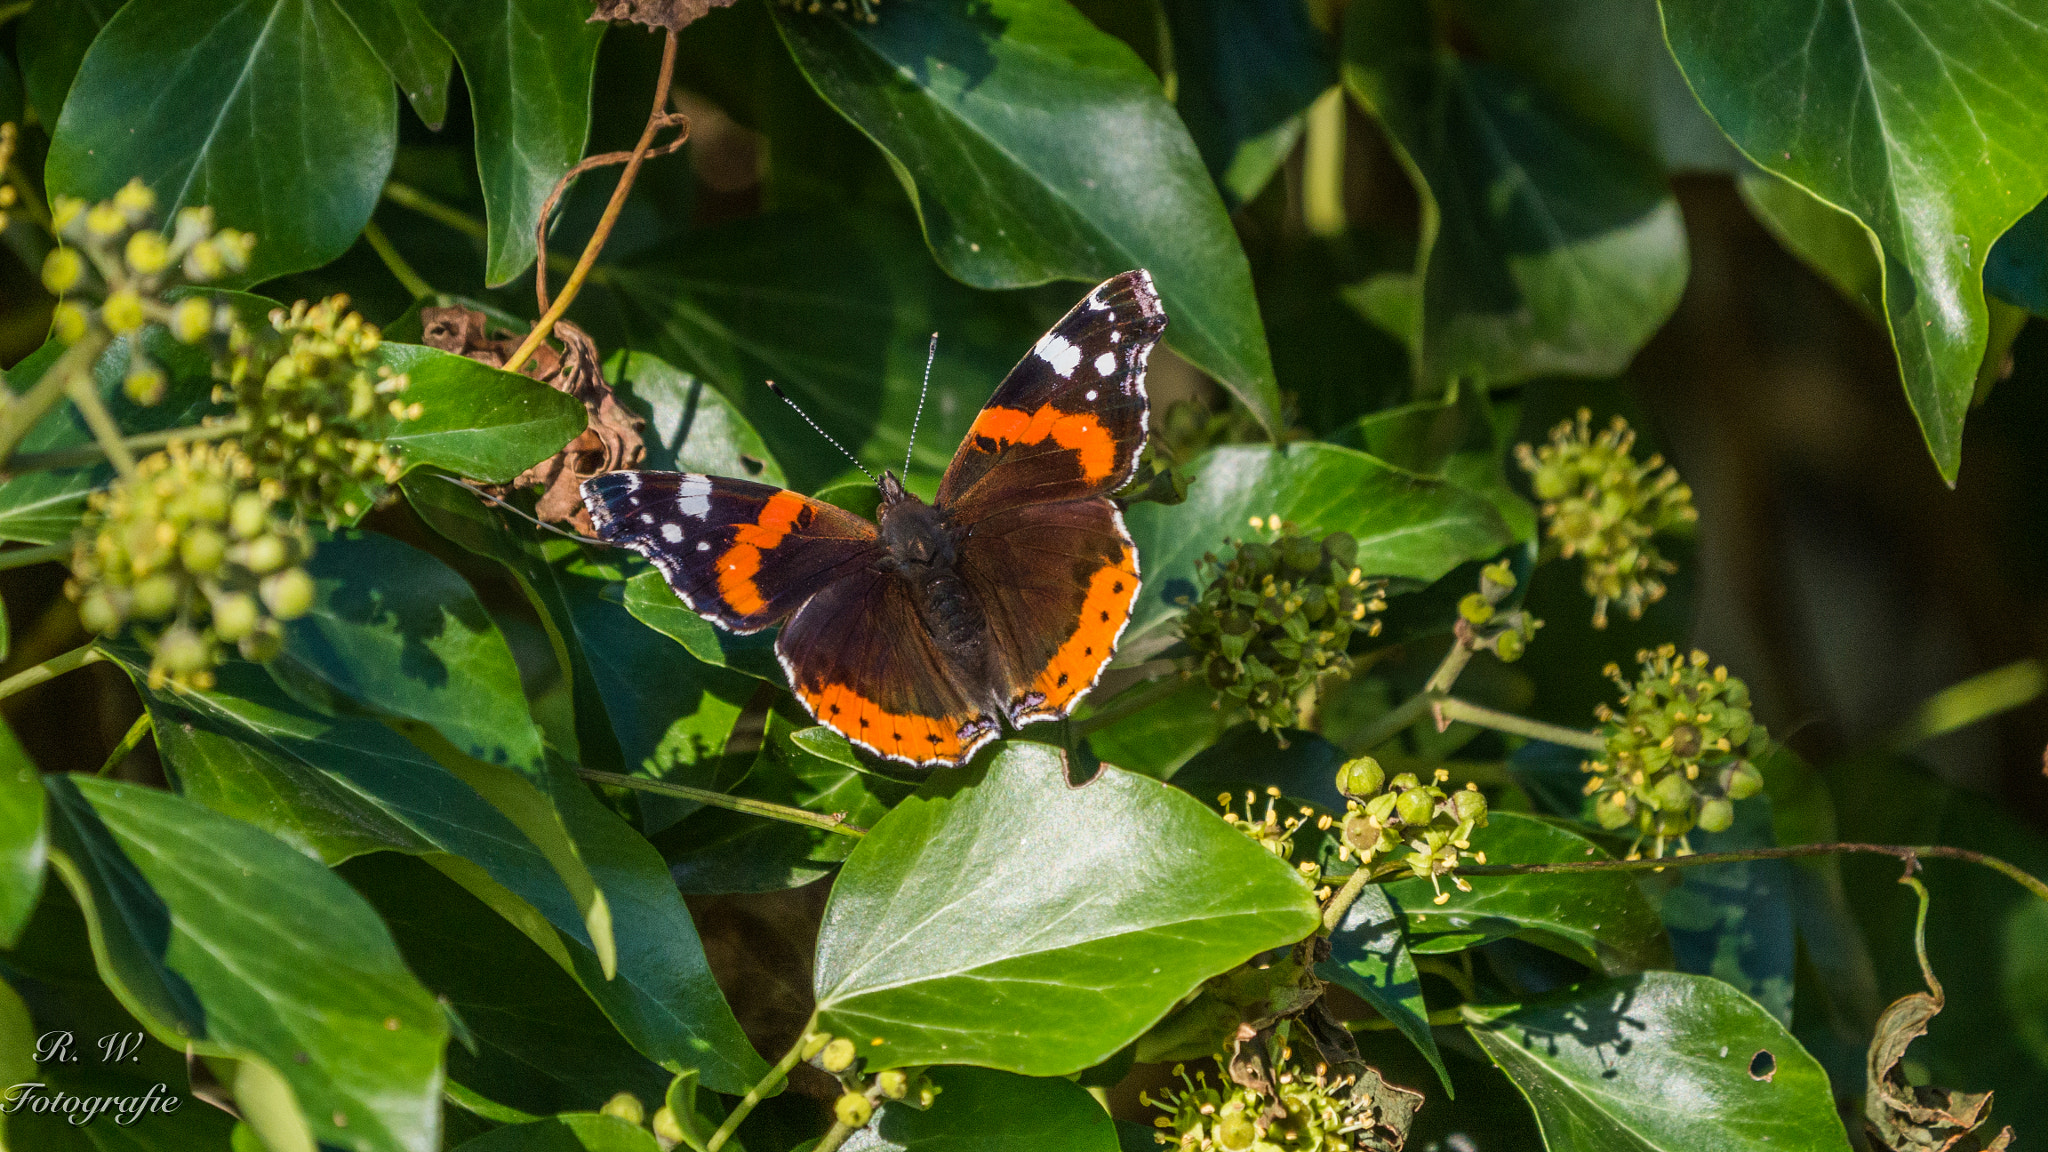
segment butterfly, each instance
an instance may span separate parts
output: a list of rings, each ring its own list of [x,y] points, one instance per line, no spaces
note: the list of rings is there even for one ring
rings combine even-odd
[[[1148,272],[1120,273],[1097,286],[1043,336],[995,389],[958,448],[930,505],[906,490],[893,472],[883,472],[877,522],[787,490],[730,477],[651,471],[605,473],[586,481],[581,490],[599,537],[649,558],[688,607],[716,625],[743,635],[782,623],[774,648],[794,694],[815,719],[873,754],[919,767],[962,765],[1007,722],[1013,727],[1068,716],[1100,676],[1129,620],[1141,579],[1137,550],[1110,495],[1132,478],[1149,428],[1144,372],[1167,321]]]

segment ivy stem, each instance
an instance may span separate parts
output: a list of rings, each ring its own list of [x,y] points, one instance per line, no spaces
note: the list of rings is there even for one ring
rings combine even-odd
[[[407,208],[449,228],[479,240],[487,240],[487,227],[484,222],[454,207],[444,204],[413,187],[398,181],[387,181],[382,191],[383,197],[395,204]]]
[[[436,294],[433,288],[405,259],[374,219],[365,222],[362,233],[364,239],[406,291],[416,300],[430,298]]]
[[[1465,1023],[1464,1010],[1461,1006],[1433,1011],[1427,1014],[1426,1022],[1433,1027],[1456,1026]],[[1345,1022],[1346,1029],[1353,1032],[1395,1031],[1399,1026],[1383,1016],[1369,1019]]]
[[[863,836],[867,830],[846,822],[844,813],[821,814],[795,807],[676,784],[579,767],[576,773],[588,780],[634,790],[694,800],[709,805],[795,824],[804,825],[855,838]]]
[[[1508,733],[1597,753],[1605,752],[1605,740],[1597,734],[1541,722],[1487,708],[1453,697],[1442,697],[1431,701],[1440,731],[1453,721],[1460,721]]]
[[[1430,710],[1431,705],[1448,694],[1473,656],[1473,651],[1466,645],[1462,636],[1455,636],[1451,646],[1420,692],[1384,714],[1361,735],[1349,743],[1349,751],[1355,754],[1364,754],[1394,738]]]
[[[120,442],[131,451],[146,452],[176,444],[228,438],[245,432],[249,425],[246,417],[238,415],[222,421],[123,437]],[[89,466],[105,458],[107,454],[104,446],[96,440],[90,444],[68,449],[41,453],[25,453],[13,458],[4,472],[7,477],[34,472]]]
[[[71,545],[67,543],[52,544],[4,551],[0,551],[0,571],[9,570],[67,558],[71,552]]]
[[[544,313],[504,366],[504,371],[517,372],[539,348],[580,291],[610,235],[659,129],[670,122],[666,111],[677,52],[676,31],[667,30],[651,114],[598,223],[575,266],[552,305],[545,305]],[[543,259],[537,265],[538,297],[546,302],[546,264]],[[537,230],[544,234],[549,222],[544,211]]]
[[[718,1152],[744,1119],[761,1100],[785,1079],[788,1073],[801,1058],[803,1050],[813,1037],[814,1016],[801,1031],[795,1042],[766,1076],[756,1083],[735,1106],[727,1118],[705,1143],[703,1152]]]
[[[1326,933],[1335,931],[1348,909],[1371,879],[1371,868],[1362,866],[1353,871],[1342,887],[1334,894],[1323,913],[1323,929]]]
[[[151,714],[145,707],[95,775],[103,777],[107,776],[127,758],[153,729],[153,720]]]
[[[1467,877],[1483,877],[1551,873],[1659,870],[1666,868],[1703,866],[1756,860],[1844,854],[1878,854],[1891,856],[1905,863],[1909,871],[1917,870],[1921,857],[1953,859],[1985,866],[2005,875],[2048,902],[2048,883],[1999,858],[1972,850],[1942,845],[1917,846],[1835,842],[1634,860],[1607,860],[1501,865],[1474,865],[1458,867],[1450,874]]]
[[[106,659],[105,655],[97,649],[94,641],[39,663],[0,682],[0,700],[53,679],[60,675]]]
[[[846,1124],[835,1120],[833,1127],[825,1134],[813,1148],[811,1152],[836,1152],[858,1128]]]
[[[69,347],[28,391],[0,405],[0,462],[5,462],[28,432],[66,395],[72,377],[81,375],[90,380],[91,370],[110,342],[112,336],[103,329],[94,326],[76,343]]]
[[[72,376],[67,388],[73,403],[83,416],[94,435],[95,441],[123,479],[132,479],[136,473],[136,459],[124,441],[122,431],[100,397],[95,381],[89,372]]]

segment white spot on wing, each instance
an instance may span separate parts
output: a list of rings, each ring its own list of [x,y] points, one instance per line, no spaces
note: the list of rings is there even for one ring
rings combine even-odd
[[[683,536],[682,528],[673,522],[663,524],[660,530],[663,539],[671,544],[680,542]]]
[[[1097,400],[1098,396],[1098,391],[1091,389],[1085,395],[1085,399],[1090,402]]]
[[[711,486],[709,478],[701,475],[687,474],[682,479],[678,489],[678,509],[683,515],[696,519],[702,519],[708,514]]]
[[[1111,375],[1116,370],[1116,359],[1113,353],[1105,352],[1098,356],[1094,365],[1097,374],[1104,377]]]
[[[1034,351],[1043,360],[1062,378],[1070,378],[1081,358],[1081,350],[1055,332],[1048,332],[1037,344]]]
[[[706,551],[710,550],[711,545],[706,541],[700,541],[696,547],[697,551]]]

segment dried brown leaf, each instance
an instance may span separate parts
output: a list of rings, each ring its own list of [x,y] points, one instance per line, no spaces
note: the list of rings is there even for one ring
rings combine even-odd
[[[1993,1094],[1908,1084],[1901,1066],[1909,1045],[1927,1032],[1932,1021],[1942,1010],[1944,1001],[1938,982],[1931,993],[1916,991],[1890,1004],[1879,1018],[1867,1060],[1866,1130],[1874,1146],[1899,1152],[1998,1152],[2008,1145],[2013,1136],[2009,1127],[1986,1144],[1974,1132],[1988,1120]]]
[[[729,7],[736,0],[598,0],[590,22],[629,22],[677,31],[705,15],[714,7]]]

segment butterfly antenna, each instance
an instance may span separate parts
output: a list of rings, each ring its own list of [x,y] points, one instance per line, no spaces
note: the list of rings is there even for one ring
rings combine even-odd
[[[812,429],[846,456],[853,464],[859,470],[871,480],[879,484],[879,480],[861,464],[856,457],[821,427],[806,413],[773,381],[765,381],[767,388],[791,407]]]
[[[931,336],[926,365],[917,406],[915,410],[907,447],[904,468],[905,478],[909,474],[917,429],[928,390],[930,376],[935,357],[939,334],[936,330]]]

